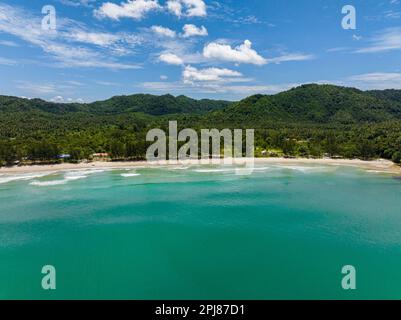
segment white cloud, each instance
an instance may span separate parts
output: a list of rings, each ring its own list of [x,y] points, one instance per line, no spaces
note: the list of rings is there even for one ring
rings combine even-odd
[[[56,33],[48,33],[40,28],[42,16],[33,16],[22,9],[0,3],[0,31],[15,36],[32,45],[39,47],[55,61],[51,66],[64,67],[87,67],[117,69],[135,69],[140,68],[136,65],[127,64],[118,62],[112,57],[114,53],[125,49],[123,46],[117,46],[116,43],[123,41],[128,45],[134,42],[132,36],[128,35],[113,35],[105,33],[89,32],[85,30],[82,25],[70,20],[59,18],[58,23],[59,28]],[[79,42],[101,46],[105,46],[108,52],[104,52],[101,50],[93,50],[87,47],[72,45],[65,42]]]
[[[120,63],[116,61],[108,59],[91,50],[86,48],[82,48],[72,47],[61,44],[55,43],[57,44],[48,44],[42,48],[44,51],[51,54],[60,62],[60,66],[65,67],[88,67],[95,68],[118,69],[126,69],[124,70],[132,69],[136,69],[140,68],[136,65]]]
[[[315,83],[324,84],[329,84],[349,87],[358,88],[362,90],[374,90],[397,89],[401,89],[401,73],[391,72],[374,72],[372,73],[368,73],[355,75],[340,79],[336,80],[314,81]]]
[[[0,57],[0,65],[12,66],[17,64],[18,63],[14,60],[8,59],[9,58],[4,58]]]
[[[50,101],[58,103],[60,103],[64,102],[64,98],[61,96],[57,96],[53,98],[50,100]]]
[[[175,0],[171,0],[167,2],[167,7],[168,11],[169,11],[179,17],[181,17],[182,13],[182,6],[181,2]]]
[[[369,73],[357,75],[352,76],[347,78],[346,81],[347,85],[364,89],[401,89],[401,73],[395,73],[377,72],[375,73]]]
[[[142,43],[142,38],[138,35],[126,33],[114,33],[116,34],[102,32],[90,31],[86,30],[83,26],[79,25],[74,25],[70,26],[66,26],[63,30],[61,27],[57,34],[60,40],[64,39],[70,42],[77,42],[97,46],[103,49],[107,49],[111,55],[120,56],[128,55],[134,52],[133,48]]]
[[[164,75],[161,75],[160,78],[160,80],[164,81],[168,80],[168,76]]]
[[[186,24],[185,26],[184,24],[183,31],[184,33],[181,35],[185,38],[186,38],[194,36],[206,36],[208,35],[208,31],[207,30],[204,26],[198,27],[192,24]]]
[[[171,0],[167,1],[167,10],[179,17],[183,16],[192,17],[203,17],[207,16],[207,7],[204,1],[202,0]]]
[[[252,44],[250,40],[246,40],[243,44],[234,48],[229,45],[214,42],[209,44],[204,48],[203,53],[204,57],[209,59],[213,59],[238,63],[252,64],[257,65],[263,65],[267,63],[267,60],[261,56],[252,48]]]
[[[77,99],[71,98],[76,95],[78,90],[77,86],[80,86],[84,84],[72,80],[70,81],[66,81],[59,83],[55,82],[51,83],[42,83],[26,81],[15,81],[16,87],[20,90],[26,95],[36,97],[40,97],[48,100],[49,101],[61,103],[70,102],[78,102],[82,99]]]
[[[114,82],[106,81],[95,81],[95,83],[96,83],[103,86],[119,86],[119,84]]]
[[[118,5],[114,3],[109,2],[103,3],[101,7],[94,11],[95,16],[101,18],[109,18],[113,20],[118,20],[121,18],[131,18],[137,20],[142,19],[147,13],[161,9],[162,7],[159,5],[158,0],[127,0],[127,2],[122,2]]]
[[[96,2],[96,0],[57,0],[61,3],[67,6],[71,6],[76,7],[83,6],[87,7],[91,6],[92,3]]]
[[[139,85],[139,87],[150,92],[169,93],[176,93],[193,95],[194,93],[201,94],[229,94],[229,98],[241,99],[254,94],[274,94],[285,91],[300,85],[299,83],[268,84],[264,85],[225,85],[219,82],[198,82],[194,83],[174,82],[146,82]]]
[[[296,83],[287,83],[289,84],[266,85],[237,86],[239,85],[229,86],[218,87],[214,88],[212,87],[209,89],[214,89],[214,92],[219,93],[230,93],[240,95],[244,97],[255,94],[274,94],[289,90],[300,85]]]
[[[175,38],[176,37],[176,33],[175,31],[168,28],[167,28],[160,26],[152,26],[151,29],[153,32],[159,35],[171,38]]]
[[[93,44],[100,46],[109,46],[115,43],[120,40],[119,36],[107,33],[86,32],[82,30],[76,30],[76,32],[70,32],[67,36],[71,38],[73,40],[79,42]]]
[[[178,56],[174,54],[170,53],[164,53],[159,56],[159,60],[168,64],[175,65],[182,65],[183,63],[183,59]]]
[[[401,79],[401,74],[399,73],[368,73],[366,74],[356,75],[349,78],[349,79],[359,81],[369,82],[384,81],[400,81]]]
[[[359,53],[370,53],[385,52],[393,50],[397,50],[401,49],[401,27],[396,27],[398,28],[393,28],[387,29],[377,34],[370,41],[371,45],[367,47],[359,49],[354,52]]]
[[[1,40],[3,41],[0,41],[0,45],[11,47],[18,47],[18,44],[12,41],[5,40]]]
[[[200,69],[190,66],[186,66],[183,72],[183,77],[184,83],[192,83],[195,81],[207,82],[220,81],[224,80],[228,81],[233,77],[241,77],[242,75],[241,73],[228,69],[212,68]]]
[[[73,102],[80,103],[84,103],[84,100],[81,98],[74,99],[72,98],[65,98],[62,96],[58,95],[50,99],[51,102],[58,103],[75,103]]]
[[[44,95],[50,94],[54,94],[58,91],[55,85],[53,84],[44,84],[34,83],[23,81],[17,81],[17,88],[24,90],[25,92],[29,92],[34,94],[37,95],[41,95],[46,94]]]
[[[294,53],[292,54],[286,54],[278,57],[272,58],[267,59],[267,63],[279,64],[283,62],[298,61],[302,61],[311,60],[315,58],[315,56],[310,54],[306,54]]]

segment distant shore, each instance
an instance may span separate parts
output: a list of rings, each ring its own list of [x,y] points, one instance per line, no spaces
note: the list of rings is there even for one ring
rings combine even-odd
[[[24,166],[4,167],[0,168],[0,174],[9,174],[62,171],[92,169],[114,169],[146,167],[150,167],[186,165],[196,165],[200,164],[199,161],[193,160],[189,160],[184,163],[182,163],[175,161],[170,161],[154,163],[150,163],[146,161],[128,162],[84,162],[77,164],[68,163],[49,165],[32,165]],[[401,174],[401,167],[388,160],[379,159],[371,161],[339,159],[330,159],[326,158],[322,159],[317,159],[297,158],[293,159],[281,158],[254,158],[255,164],[295,165],[299,164],[308,165],[321,165],[344,166],[355,167],[367,170],[393,174]]]

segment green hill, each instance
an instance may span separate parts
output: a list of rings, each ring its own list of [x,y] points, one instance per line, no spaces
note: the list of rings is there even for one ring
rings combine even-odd
[[[232,102],[208,100],[196,100],[183,96],[175,97],[171,95],[158,96],[141,94],[117,97],[88,104],[65,104],[49,102],[38,99],[31,100],[0,95],[0,165],[23,159],[39,161],[57,161],[57,154],[68,153],[76,160],[88,158],[93,152],[109,152],[114,159],[142,159],[147,150],[146,133],[153,128],[168,128],[168,120],[177,120],[181,128],[193,128],[197,130],[204,128],[256,128],[256,146],[258,150],[277,150],[283,155],[291,155],[320,157],[324,154],[337,155],[349,158],[357,157],[367,159],[381,157],[401,162],[401,95],[399,90],[366,91],[329,85],[310,84],[301,86],[275,95],[255,95],[238,102]]]
[[[387,100],[401,103],[401,90],[398,90],[391,89],[387,90],[377,90],[367,91],[367,93],[375,97],[383,100]]]
[[[401,119],[401,100],[381,98],[379,94],[374,95],[356,89],[340,87],[329,85],[312,85],[304,85],[276,95],[258,95],[252,96],[232,105],[221,111],[214,112],[214,117],[225,119],[227,123],[231,121],[236,122],[246,123],[265,124],[272,122],[295,123],[310,123],[321,124],[334,123],[349,124],[374,123],[397,119]]]
[[[33,99],[31,100],[13,97],[4,96],[0,96],[0,112],[25,112],[40,111],[57,115],[77,112],[88,113],[96,115],[113,115],[137,112],[158,116],[162,115],[187,113],[194,114],[202,114],[211,111],[221,109],[229,105],[231,103],[226,101],[204,100],[196,100],[183,96],[176,97],[169,95],[158,96],[141,94],[126,96],[117,96],[104,101],[100,101],[88,104],[80,104],[76,103],[72,104],[47,102],[40,99]]]

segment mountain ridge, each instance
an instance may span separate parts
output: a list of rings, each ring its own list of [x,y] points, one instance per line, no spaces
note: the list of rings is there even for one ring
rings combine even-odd
[[[161,116],[179,114],[207,115],[209,113],[215,117],[230,118],[240,117],[241,121],[245,120],[258,122],[265,117],[273,121],[328,123],[336,122],[346,124],[387,121],[401,118],[401,90],[378,90],[364,91],[354,88],[329,85],[307,84],[273,95],[253,95],[236,102],[220,100],[203,99],[197,100],[184,96],[139,94],[115,96],[105,100],[88,103],[62,103],[50,102],[40,99],[27,99],[9,96],[0,96],[0,112],[41,111],[50,114],[64,115],[70,113],[87,113],[100,116],[106,116],[133,113],[142,113],[153,116]]]
[[[0,165],[16,161],[59,161],[59,154],[70,154],[72,160],[90,159],[92,154],[105,152],[110,154],[112,159],[142,159],[146,156],[147,145],[146,136],[150,129],[159,128],[167,132],[169,119],[178,121],[179,129],[192,128],[198,131],[203,128],[255,129],[255,147],[257,153],[269,149],[273,154],[309,157],[321,157],[326,154],[350,158],[358,157],[363,159],[384,158],[401,163],[401,90],[369,91],[329,85],[308,84],[274,95],[254,95],[240,101],[234,102],[207,100],[197,100],[182,96],[175,97],[171,95],[158,96],[141,94],[137,95],[113,97],[107,100],[85,104],[64,104],[44,101],[40,99],[31,100],[7,96],[0,96]]]

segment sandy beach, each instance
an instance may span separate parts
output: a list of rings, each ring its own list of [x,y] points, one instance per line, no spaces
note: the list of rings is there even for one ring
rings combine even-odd
[[[47,172],[87,169],[113,169],[126,168],[149,167],[166,166],[170,165],[174,166],[181,165],[198,165],[201,163],[196,160],[188,160],[183,163],[175,161],[166,161],[154,163],[144,161],[132,162],[84,162],[77,164],[66,163],[51,165],[36,165],[24,166],[4,167],[0,168],[0,174],[9,174]],[[362,169],[386,173],[397,174],[401,174],[401,167],[390,161],[382,159],[371,161],[339,159],[310,159],[298,158],[294,159],[278,158],[256,158],[254,160],[255,164],[294,165],[321,165],[342,166],[357,167]],[[222,160],[218,162],[222,165]]]

